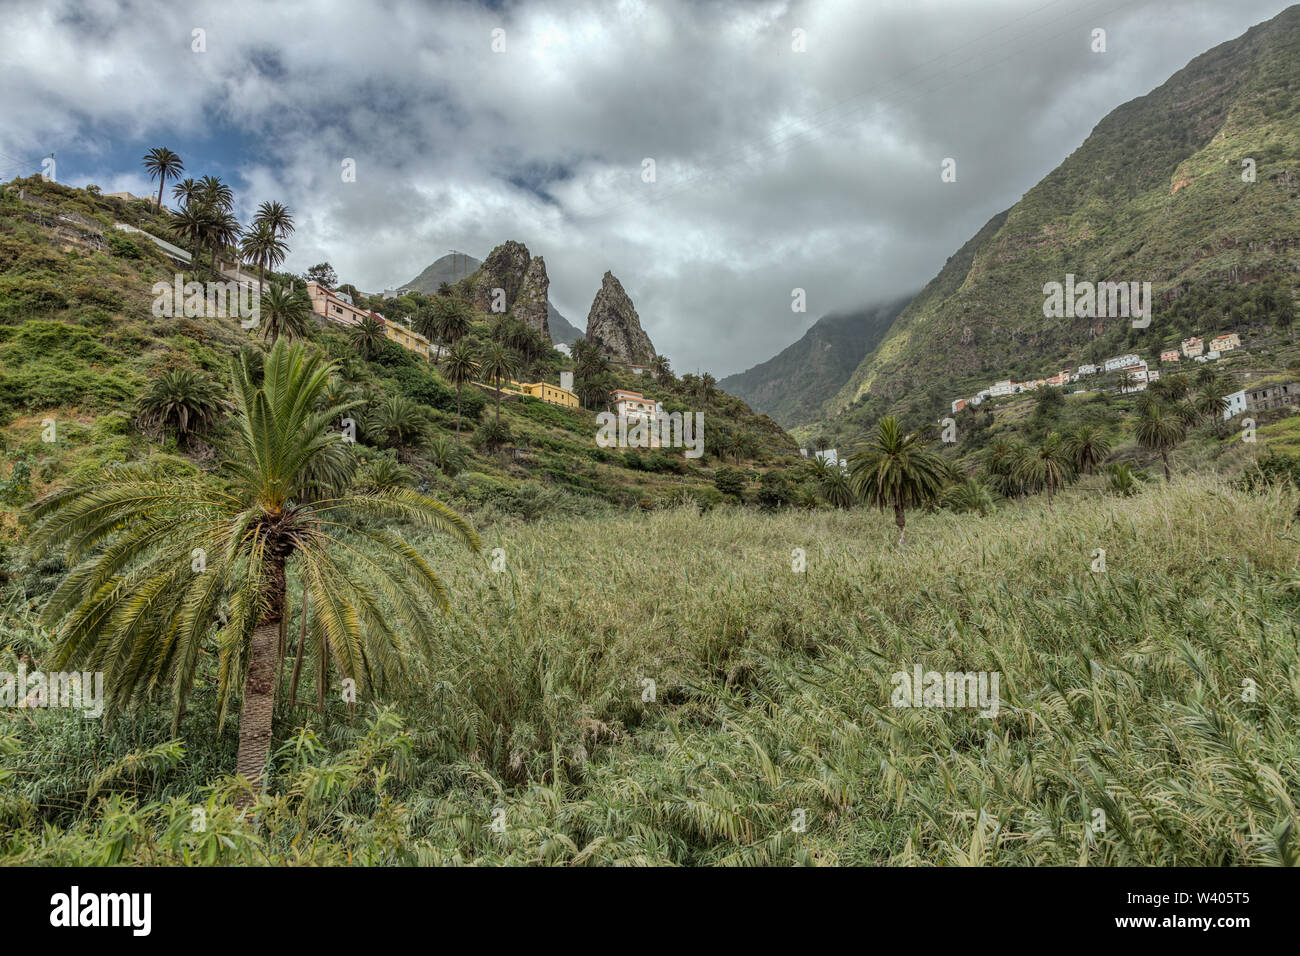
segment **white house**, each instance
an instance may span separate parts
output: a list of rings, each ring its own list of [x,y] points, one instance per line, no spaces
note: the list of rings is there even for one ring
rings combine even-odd
[[[1107,359],[1104,364],[1104,372],[1110,372],[1115,371],[1136,365],[1142,362],[1139,356],[1132,354],[1128,354]]]
[[[848,458],[839,458],[836,449],[826,449],[828,450],[815,452],[815,457],[819,460],[821,460],[832,466],[838,466],[842,469],[847,469],[848,465]]]
[[[1247,409],[1246,391],[1244,389],[1228,395],[1226,398],[1228,405],[1223,412],[1223,416],[1224,420],[1229,420],[1237,414],[1244,413]]]
[[[988,390],[990,397],[1001,397],[1013,394],[1016,390],[1015,384],[1008,380],[1004,380],[993,384]]]
[[[1098,370],[1097,366],[1092,364],[1086,364],[1078,366],[1077,373],[1079,377],[1096,374]]]

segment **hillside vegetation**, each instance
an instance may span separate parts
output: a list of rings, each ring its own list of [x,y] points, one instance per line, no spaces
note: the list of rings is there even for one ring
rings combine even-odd
[[[12,482],[5,504],[20,505],[54,487],[107,466],[161,456],[181,472],[213,469],[228,426],[222,413],[186,442],[171,430],[144,427],[139,404],[142,395],[169,372],[191,373],[229,402],[228,363],[240,350],[264,351],[266,340],[259,329],[244,330],[234,318],[154,316],[151,291],[154,282],[172,283],[178,267],[145,237],[112,228],[120,221],[187,248],[167,214],[157,215],[149,202],[115,199],[31,177],[0,189],[0,482]],[[584,409],[567,409],[512,395],[501,401],[501,429],[495,428],[495,390],[470,384],[461,389],[461,442],[456,442],[457,394],[441,368],[383,339],[363,347],[343,327],[309,321],[305,340],[341,365],[338,388],[363,402],[356,417],[362,426],[355,452],[358,480],[423,487],[486,522],[502,511],[536,517],[547,511],[596,511],[610,507],[651,507],[685,495],[709,503],[722,499],[712,485],[718,467],[744,465],[755,480],[762,469],[793,460],[795,444],[774,422],[716,388],[713,378],[636,376],[613,366],[601,385],[636,389],[664,402],[668,411],[698,411],[704,420],[704,458],[686,459],[680,449],[607,449],[597,446],[595,412],[608,406],[603,396]],[[455,299],[466,317],[466,337],[477,346],[498,341],[514,355],[517,379],[555,382],[572,360],[524,335],[510,317],[486,315]],[[433,331],[440,297],[411,293],[392,299],[364,295],[345,283],[361,306],[379,310],[390,319]],[[8,516],[0,526],[0,551],[17,540],[16,524]],[[206,269],[206,254],[183,279],[225,279]],[[55,442],[43,441],[46,421],[56,422]],[[293,283],[296,277],[271,271],[267,278]]]

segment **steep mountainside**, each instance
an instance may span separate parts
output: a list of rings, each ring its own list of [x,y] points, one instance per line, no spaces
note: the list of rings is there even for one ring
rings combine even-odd
[[[477,271],[484,265],[481,260],[463,253],[450,253],[436,260],[402,288],[434,295],[443,282],[453,285]],[[582,335],[554,306],[547,297],[546,302],[546,321],[552,342],[570,344]]]
[[[1128,349],[1149,356],[1183,334],[1213,332],[1232,325],[1231,315],[1195,314],[1173,307],[1180,296],[1235,283],[1277,277],[1294,290],[1300,232],[1300,5],[1295,7],[1200,56],[1154,92],[1123,105],[1101,121],[1080,148],[1006,212],[995,217],[954,256],[899,317],[885,339],[865,359],[827,408],[832,432],[854,432],[884,412],[898,412],[914,423],[932,420],[948,403],[998,379],[1036,374]],[[1154,316],[1149,327],[1137,329],[1125,318],[1044,317],[1044,284],[1064,281],[1070,272],[1080,281],[1152,282]]]
[[[718,384],[724,390],[743,399],[752,407],[769,415],[785,427],[790,428],[817,420],[826,401],[837,393],[870,350],[878,344],[900,312],[913,299],[910,295],[901,299],[869,306],[845,313],[832,313],[818,319],[799,339],[772,358],[745,371],[722,379]]]

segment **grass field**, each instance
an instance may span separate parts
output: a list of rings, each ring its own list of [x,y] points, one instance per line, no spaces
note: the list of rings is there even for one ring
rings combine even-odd
[[[196,693],[179,742],[169,742],[166,700],[106,727],[68,712],[5,710],[0,718],[0,842],[6,862],[825,864],[1271,864],[1300,862],[1295,835],[1300,778],[1300,532],[1294,491],[1252,496],[1208,480],[1191,479],[1123,500],[1079,492],[1055,505],[1005,506],[986,518],[940,513],[912,518],[906,550],[895,551],[890,518],[868,511],[765,514],[723,508],[494,525],[484,533],[485,563],[449,571],[453,607],[432,639],[437,651],[376,706],[364,688],[354,715],[336,702],[324,714],[281,707],[276,775],[253,820],[240,820],[232,804],[233,726],[216,736],[210,691]],[[891,707],[894,672],[996,672],[1000,699],[996,718],[972,709]],[[24,607],[11,605],[7,654],[39,655],[42,641]],[[453,558],[439,541],[426,548],[445,567]]]

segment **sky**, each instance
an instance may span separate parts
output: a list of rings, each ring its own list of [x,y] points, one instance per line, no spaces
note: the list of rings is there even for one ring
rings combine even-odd
[[[242,221],[265,199],[284,201],[298,220],[285,268],[299,273],[323,259],[365,292],[400,286],[452,248],[483,259],[495,244],[514,238],[545,259],[553,304],[581,331],[606,269],[620,278],[653,342],[679,372],[735,373],[772,357],[822,316],[918,290],[990,218],[1013,203],[1077,147],[1111,109],[1158,86],[1195,56],[1286,9],[1281,0],[729,0],[468,2],[235,0],[189,4],[165,0],[0,0],[5,39],[0,48],[0,181],[41,171],[42,157],[54,154],[53,177],[68,185],[155,194],[139,160],[150,147],[167,146],[181,155],[188,175],[218,174],[233,187]]]

